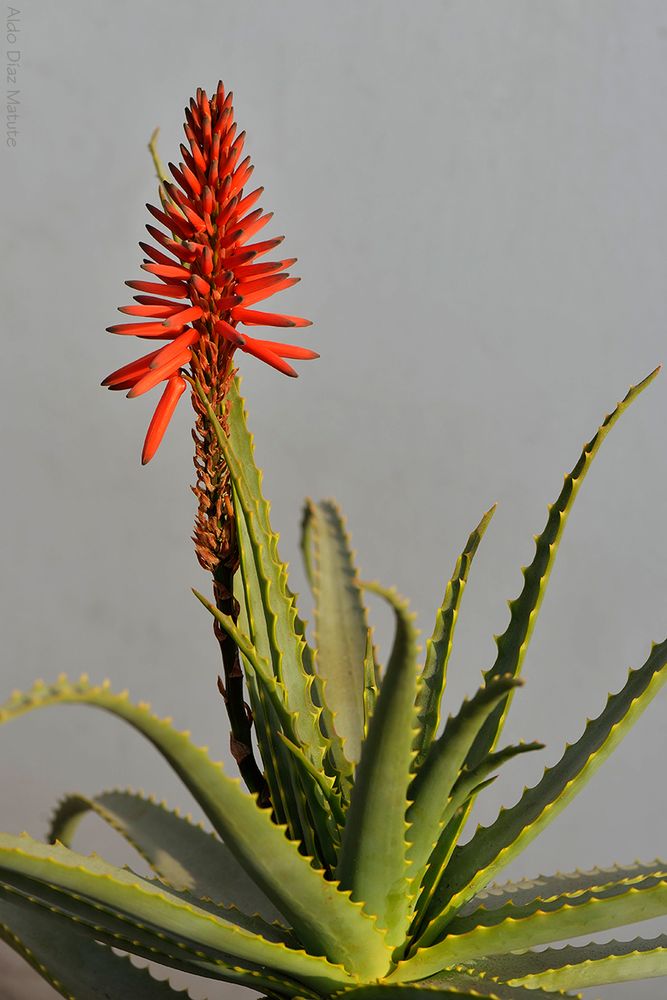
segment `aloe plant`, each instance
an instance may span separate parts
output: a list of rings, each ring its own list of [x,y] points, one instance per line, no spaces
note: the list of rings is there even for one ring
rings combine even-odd
[[[170,721],[87,677],[42,682],[0,705],[0,722],[56,704],[83,704],[109,712],[145,736],[173,768],[208,819],[209,830],[138,792],[118,790],[67,797],[57,806],[45,841],[0,834],[0,935],[65,997],[162,1000],[177,991],[125,957],[131,955],[173,969],[253,988],[269,998],[377,1000],[442,998],[508,1000],[552,995],[574,997],[576,989],[667,974],[667,938],[553,948],[553,943],[667,914],[667,863],[631,864],[498,885],[497,877],[585,786],[667,680],[667,640],[652,646],[645,661],[533,788],[462,843],[472,807],[505,762],[542,744],[500,745],[501,735],[569,511],[594,458],[615,422],[657,373],[632,388],[588,442],[549,512],[518,598],[510,603],[510,618],[478,692],[440,724],[454,631],[472,562],[494,512],[490,509],[471,533],[456,563],[422,659],[410,606],[395,590],[361,580],[343,518],[334,501],[307,502],[302,519],[302,553],[316,608],[312,646],[278,551],[238,382],[228,365],[223,394],[216,396],[195,363],[186,371],[181,360],[174,376],[192,384],[201,461],[216,460],[214,487],[227,489],[232,504],[222,520],[226,559],[212,565],[214,600],[194,591],[212,617],[223,656],[225,697],[237,763],[247,788]],[[148,877],[72,848],[79,821],[92,812],[123,836],[153,872]],[[385,665],[379,664],[364,603],[367,591],[383,596],[396,615],[393,647]],[[232,701],[244,683],[250,709]],[[248,737],[251,722],[261,760],[255,761]],[[204,519],[199,519],[198,551],[205,547]],[[154,453],[155,422],[147,440]]]

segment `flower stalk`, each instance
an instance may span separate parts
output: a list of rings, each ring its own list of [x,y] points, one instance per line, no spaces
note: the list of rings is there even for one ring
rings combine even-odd
[[[201,567],[212,575],[216,607],[237,622],[239,609],[233,595],[233,580],[239,561],[229,472],[207,415],[207,403],[227,432],[226,397],[235,374],[234,355],[240,349],[292,378],[298,374],[286,359],[311,359],[319,356],[310,349],[250,336],[241,326],[306,327],[311,322],[299,317],[257,311],[251,307],[299,281],[288,273],[296,258],[259,262],[283,237],[249,243],[272,216],[255,206],[264,190],[260,187],[246,194],[244,188],[253,171],[249,157],[241,159],[246,134],[237,134],[231,95],[220,82],[211,100],[201,88],[185,110],[184,130],[188,145],[181,144],[181,163],[168,165],[174,181],[168,179],[156,149],[156,132],[151,137],[149,148],[160,184],[160,207],[146,206],[162,230],[151,223],[146,227],[154,242],[139,244],[146,255],[141,266],[152,279],[126,282],[136,292],[133,304],[121,308],[133,321],[108,327],[111,333],[167,342],[162,346],[108,376],[102,383],[112,389],[127,389],[130,399],[163,384],[163,392],[149,425],[141,457],[144,465],[154,457],[182,394],[190,381],[196,422],[193,430],[196,482],[192,488],[198,503],[193,534],[194,550]],[[267,802],[267,785],[252,748],[252,716],[244,697],[243,672],[235,642],[215,622],[214,627],[222,658],[223,676],[219,683],[230,721],[230,750],[248,787]],[[194,390],[195,382],[200,386],[206,400]]]

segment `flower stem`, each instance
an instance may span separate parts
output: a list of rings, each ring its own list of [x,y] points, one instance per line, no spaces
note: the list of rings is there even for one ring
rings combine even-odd
[[[258,795],[260,806],[270,806],[270,800],[267,782],[255,759],[251,738],[252,726],[252,716],[244,697],[244,677],[237,646],[233,639],[215,621],[214,630],[220,649],[223,663],[224,681],[219,680],[219,688],[223,697],[230,724],[230,751],[249,790]],[[215,603],[219,611],[231,617],[236,624],[240,607],[233,595],[233,569],[219,564],[214,574],[213,587]]]

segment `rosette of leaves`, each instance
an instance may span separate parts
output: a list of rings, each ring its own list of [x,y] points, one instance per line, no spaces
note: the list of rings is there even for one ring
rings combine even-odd
[[[501,871],[564,809],[629,730],[667,679],[667,640],[653,646],[647,658],[542,778],[490,824],[460,843],[472,805],[505,762],[538,744],[499,745],[501,732],[568,514],[591,463],[614,423],[653,376],[629,391],[587,445],[550,510],[505,631],[497,640],[497,654],[478,691],[441,725],[440,716],[450,650],[470,566],[493,511],[488,512],[471,534],[455,566],[423,658],[419,655],[413,618],[396,592],[360,582],[341,514],[332,502],[307,504],[303,524],[303,553],[315,600],[314,644],[310,646],[277,547],[237,385],[231,390],[228,438],[209,412],[233,480],[240,557],[238,625],[198,595],[241,650],[258,746],[271,799],[265,808],[185,733],[107,685],[61,679],[12,697],[0,709],[1,722],[45,706],[74,702],[106,710],[140,731],[167,760],[208,818],[210,831],[134,791],[106,791],[94,797],[71,795],[57,807],[46,842],[6,835],[0,836],[0,934],[67,998],[160,999],[176,992],[128,960],[130,955],[176,969],[253,988],[272,998],[348,997],[352,1000],[468,998],[507,1000],[544,996],[575,996],[576,989],[667,973],[667,938],[555,948],[550,945],[667,913],[667,864],[658,862],[543,876],[514,884],[497,884]],[[71,849],[78,820],[91,811],[120,833],[153,869],[151,878]],[[385,595],[396,615],[394,646],[384,668],[377,662],[363,600],[366,589]]]

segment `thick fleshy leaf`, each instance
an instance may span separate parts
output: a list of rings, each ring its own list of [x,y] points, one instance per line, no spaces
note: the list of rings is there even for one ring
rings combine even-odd
[[[629,883],[633,880],[641,881],[645,876],[654,876],[667,873],[667,861],[657,859],[648,863],[636,862],[628,866],[615,865],[607,868],[596,868],[586,871],[577,870],[567,873],[558,873],[547,875],[539,875],[532,879],[527,878],[500,884],[492,883],[465,904],[458,913],[461,917],[470,915],[475,910],[482,907],[487,910],[495,909],[510,903],[519,906],[529,904],[538,899],[543,900],[558,896],[595,889],[599,889],[622,881]]]
[[[524,585],[519,597],[509,603],[510,621],[504,633],[497,638],[497,655],[494,665],[486,672],[487,679],[508,674],[517,676],[520,672],[567,519],[580,487],[606,436],[622,414],[659,373],[659,367],[638,384],[630,389],[624,398],[604,420],[594,437],[586,444],[578,461],[570,473],[566,475],[563,487],[555,503],[549,507],[548,519],[543,533],[535,538],[536,552],[531,564],[523,569]],[[494,747],[502,729],[511,699],[511,691],[504,702],[499,705],[488,719],[470,753],[468,763],[472,768]]]
[[[277,546],[278,536],[271,528],[268,502],[264,499],[261,487],[262,476],[255,463],[252,436],[247,429],[243,402],[235,381],[228,392],[229,408],[228,418],[229,438],[225,433],[201,386],[196,386],[233,481],[235,502],[242,511],[260,591],[260,601],[252,601],[253,615],[264,615],[269,650],[276,679],[284,685],[290,710],[295,715],[299,729],[299,743],[317,768],[321,767],[326,747],[319,721],[321,709],[312,698],[313,681],[312,654],[304,638],[305,628],[298,615],[294,598],[289,589],[286,566],[280,559]]]
[[[435,978],[415,983],[405,982],[389,982],[353,987],[335,994],[336,1000],[348,996],[351,1000],[439,1000],[520,1000],[556,1000],[560,997],[568,997],[572,1000],[581,1000],[576,994],[545,992],[540,989],[529,991],[523,987],[494,982],[487,978],[470,972],[452,969]]]
[[[410,849],[409,854],[415,877],[420,882],[426,862],[451,816],[446,813],[447,805],[455,785],[460,776],[468,752],[481,726],[494,708],[520,680],[509,676],[492,679],[478,691],[472,699],[465,701],[456,716],[450,717],[441,736],[431,747],[427,756],[415,777],[410,790],[412,802],[408,811]]]
[[[457,817],[471,798],[493,783],[495,777],[488,777],[504,763],[523,753],[544,749],[541,743],[520,743],[488,755],[486,759],[472,771],[463,770],[453,788],[449,799],[442,814],[441,824],[442,830],[436,844],[429,857],[415,909],[415,917],[413,921],[413,934],[416,934],[438,883],[448,863],[455,845],[455,838],[460,830]]]
[[[360,581],[361,589],[376,595],[390,607],[394,615],[395,621],[395,630],[392,650],[390,657],[394,654],[394,650],[397,644],[401,644],[405,633],[415,630],[414,624],[415,614],[410,611],[410,603],[394,586],[388,587],[383,585],[377,581]],[[382,672],[379,666],[376,667],[378,678]],[[416,632],[415,637],[420,633]]]
[[[515,745],[510,745],[490,754],[473,770],[463,769],[452,791],[452,799],[458,794],[468,796],[478,783],[486,782],[487,777],[492,774],[505,763],[518,756],[544,749],[545,745],[536,741],[528,743],[522,741]]]
[[[578,461],[571,472],[566,476],[563,487],[555,503],[549,507],[547,522],[542,534],[535,537],[535,555],[530,565],[522,570],[524,584],[519,597],[510,602],[510,621],[504,633],[497,638],[497,655],[494,664],[486,673],[486,679],[509,674],[517,677],[520,672],[567,519],[579,489],[606,436],[624,411],[653,380],[660,371],[658,367],[639,384],[630,388],[625,397],[605,419],[595,436],[586,444]],[[512,697],[511,690],[506,697],[490,714],[471,747],[466,762],[468,768],[473,769],[494,749],[501,732]],[[451,821],[447,836],[450,845],[457,843],[466,823],[474,801],[473,795],[465,808],[461,810],[457,819]],[[439,920],[435,929],[437,934],[447,918]],[[437,909],[431,916],[438,916]]]
[[[612,928],[667,914],[667,874],[662,874],[610,885],[605,887],[532,902],[518,907],[512,904],[491,910],[480,908],[468,916],[455,918],[448,926],[445,938],[429,947],[417,947],[410,958],[400,966],[395,978],[402,980],[431,975],[455,963],[464,963],[511,951],[518,951]]]
[[[277,822],[287,825],[290,838],[303,843],[306,837],[301,827],[301,819],[293,788],[294,779],[293,766],[278,738],[281,726],[278,718],[254,671],[242,656],[256,735]],[[258,578],[244,517],[238,500],[235,504],[236,530],[240,554],[241,573],[235,575],[235,592],[240,610],[239,624],[250,637],[253,645],[261,659],[269,664],[272,660],[266,620],[262,611],[261,594]]]
[[[284,744],[281,750],[276,746],[274,751],[281,785],[281,795],[288,784],[292,785],[296,807],[297,823],[307,854],[318,860],[321,866],[328,867],[336,861],[331,853],[332,839],[337,839],[338,827],[334,812],[337,796],[332,780],[317,768],[307,756],[307,751],[299,743],[299,719],[289,708],[284,687],[273,675],[269,664],[261,658],[249,639],[229,616],[224,614],[195,589],[195,595],[233,640],[254,674],[278,723],[276,734]],[[313,823],[321,835],[318,842],[314,835]],[[290,752],[286,758],[282,751],[286,746]]]
[[[380,926],[388,928],[387,940],[395,946],[403,942],[409,921],[410,901],[406,836],[406,813],[414,756],[414,737],[416,729],[416,697],[419,681],[417,662],[417,633],[405,606],[401,604],[396,613],[396,633],[393,647],[358,765],[343,837],[337,874],[343,887],[352,890],[352,898],[364,901],[367,910],[377,915]]]
[[[415,766],[419,768],[436,736],[439,724],[442,699],[446,683],[447,667],[452,648],[455,628],[462,598],[473,559],[488,525],[496,509],[495,504],[482,518],[479,524],[470,535],[463,551],[456,563],[453,574],[446,588],[442,604],[438,610],[432,636],[427,640],[425,661],[423,671],[423,683],[419,697],[419,729],[417,737],[417,755]]]
[[[127,691],[117,694],[112,692],[108,680],[99,685],[92,685],[85,674],[77,681],[71,681],[62,674],[55,684],[48,685],[39,680],[28,693],[16,692],[0,706],[0,724],[33,710],[59,704],[82,704],[101,709],[125,721],[145,737],[167,761],[199,804],[217,831],[221,833],[217,790],[221,782],[230,781],[223,774],[222,765],[209,759],[206,748],[199,748],[192,742],[189,732],[176,730],[170,718],[160,719],[152,712],[149,704],[145,702],[135,704],[130,701]]]
[[[32,894],[49,902],[55,893],[62,893],[75,911],[89,911],[92,919],[112,929],[125,918],[149,934],[152,927],[161,930],[192,948],[227,960],[233,956],[241,966],[245,961],[299,978],[315,989],[329,989],[350,979],[341,966],[287,947],[284,943],[271,941],[227,919],[230,911],[221,909],[216,913],[169,891],[160,883],[147,881],[125,869],[116,868],[95,857],[86,857],[58,845],[45,845],[26,837],[0,836],[0,882],[26,892],[26,880],[30,881]]]
[[[378,683],[378,668],[375,659],[375,653],[372,638],[372,630],[369,628],[367,635],[365,655],[364,656],[364,740],[367,736],[371,718],[375,708],[379,692]]]
[[[238,959],[218,951],[210,952],[167,932],[162,927],[158,932],[131,919],[128,915],[70,892],[13,874],[12,881],[17,884],[10,885],[0,879],[0,909],[6,904],[12,904],[14,914],[18,910],[29,923],[43,916],[47,917],[49,932],[57,942],[59,935],[69,936],[74,932],[84,937],[89,949],[94,944],[104,944],[161,965],[188,973],[269,991],[274,995],[292,997],[297,983],[287,976],[275,974],[247,962],[240,964]]]
[[[208,898],[217,903],[235,907],[249,915],[257,914],[269,922],[283,919],[276,908],[249,877],[228,848],[220,839],[189,819],[153,800],[135,792],[124,790],[112,790],[90,798],[80,795],[67,796],[59,805],[52,819],[48,837],[49,842],[59,841],[68,847],[72,846],[73,838],[81,820],[89,812],[95,813],[124,838],[144,859],[158,876],[174,888],[187,890],[196,897]]]
[[[315,600],[315,637],[317,670],[324,686],[324,694],[347,759],[355,763],[359,761],[364,729],[363,693],[364,689],[363,666],[366,649],[368,622],[350,539],[341,512],[333,499],[315,503],[308,501],[304,512],[302,549],[311,548],[305,560]]]
[[[667,976],[667,934],[651,939],[636,938],[628,942],[612,941],[604,943],[591,943],[579,946],[568,946],[494,957],[482,965],[483,970],[490,975],[530,989],[537,987],[547,990],[559,988],[587,988],[601,985]]]
[[[91,940],[72,926],[60,926],[48,911],[23,901],[17,897],[0,898],[0,937],[20,955],[58,992],[69,1000],[127,1000],[132,997],[150,1000],[187,1000],[189,993],[172,988],[168,981],[158,981],[147,970],[135,967],[127,957],[118,956],[108,947]]]
[[[124,697],[111,694],[106,688],[91,688],[85,680],[74,686],[62,681],[54,687],[38,686],[27,696],[16,695],[0,709],[0,722],[40,705],[62,702],[85,702],[111,711],[135,725],[161,750],[201,803],[214,827],[240,863],[294,928],[306,947],[326,954],[332,961],[353,966],[357,960],[374,971],[384,967],[388,948],[373,922],[332,883],[326,880],[299,851],[297,844],[286,838],[284,829],[272,822],[270,812],[259,808],[255,799],[243,791],[238,780],[225,775],[221,764],[215,764],[184,735],[177,732],[169,723],[159,720],[145,708],[134,706]]]
[[[490,827],[479,827],[472,839],[465,845],[456,849],[429,906],[430,922],[420,939],[422,944],[428,944],[440,935],[456,911],[482,888],[558,815],[581,790],[600,765],[607,759],[667,680],[667,640],[653,646],[646,662],[640,669],[630,671],[627,682],[621,691],[609,697],[604,710],[597,718],[588,722],[580,739],[567,747],[560,762],[545,771],[539,784],[526,790],[514,807],[502,810]]]
[[[546,992],[539,987],[530,992],[522,986],[511,985],[504,982],[497,982],[476,969],[459,967],[446,970],[418,985],[438,985],[442,987],[455,987],[459,989],[470,989],[477,991],[477,995],[484,997],[490,996],[499,1000],[558,1000],[558,998],[569,998],[569,1000],[581,1000],[581,995],[559,990]]]

